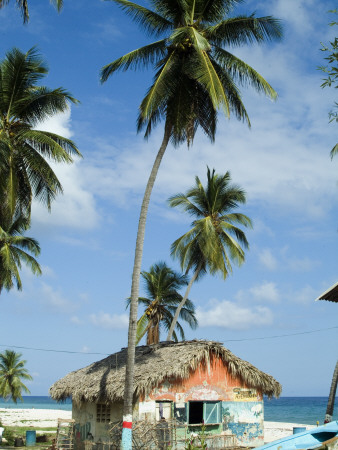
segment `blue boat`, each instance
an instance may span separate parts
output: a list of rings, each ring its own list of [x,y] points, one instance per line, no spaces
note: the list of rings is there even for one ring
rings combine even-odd
[[[272,450],[282,450],[305,449],[317,449],[325,445],[326,447],[333,448],[338,448],[338,421],[334,421],[325,425],[313,428],[272,442],[257,448],[263,450],[267,449]],[[326,445],[331,443],[333,445]]]

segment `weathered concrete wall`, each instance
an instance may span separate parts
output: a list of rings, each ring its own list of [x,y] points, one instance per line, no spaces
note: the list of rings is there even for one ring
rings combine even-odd
[[[222,408],[219,425],[204,425],[207,435],[235,435],[238,445],[255,447],[263,444],[264,438],[264,416],[262,395],[254,389],[250,389],[239,380],[230,375],[220,359],[215,359],[208,365],[199,367],[187,380],[179,381],[172,379],[167,380],[139,403],[140,419],[146,419],[157,418],[156,405],[161,401],[172,401],[172,408],[171,417],[174,417],[183,424],[187,424],[189,403],[193,401],[204,402],[221,402]],[[201,432],[201,426],[188,425],[187,433]]]
[[[231,434],[235,434],[239,445],[246,446],[256,447],[264,444],[264,415],[263,402],[233,401],[235,402],[222,402],[223,426],[224,431],[228,430]]]
[[[97,422],[97,405],[92,403],[84,403],[78,407],[73,404],[72,413],[72,417],[75,421],[75,437],[77,441],[83,441],[92,436],[95,443],[100,440],[102,441],[106,441],[109,434],[109,430],[110,426],[109,423]],[[111,405],[110,406],[110,422],[122,420],[123,403],[116,403]]]
[[[210,365],[206,366],[199,366],[193,374],[187,380],[181,381],[174,379],[169,379],[163,383],[160,387],[154,390],[145,400],[149,401],[154,400],[158,401],[162,399],[169,400],[176,402],[184,402],[196,400],[223,401],[241,401],[245,400],[252,401],[258,401],[262,400],[262,396],[253,389],[249,390],[239,379],[235,379],[230,375],[220,359],[214,359]]]

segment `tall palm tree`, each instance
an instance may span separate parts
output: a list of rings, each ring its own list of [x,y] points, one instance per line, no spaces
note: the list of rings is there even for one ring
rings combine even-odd
[[[147,345],[155,344],[160,341],[160,332],[161,328],[168,331],[172,322],[176,309],[183,297],[177,290],[188,284],[187,277],[171,269],[164,262],[160,262],[151,266],[149,272],[143,271],[141,274],[144,281],[147,297],[139,297],[139,303],[145,306],[145,311],[138,321],[137,328],[136,346],[145,334],[147,334]],[[180,318],[189,324],[192,329],[196,329],[198,323],[195,314],[195,309],[193,304],[188,298],[185,307],[180,310]],[[181,324],[177,321],[176,329],[180,334],[182,340],[185,339],[184,331]],[[177,334],[174,330],[173,334],[174,340],[178,341]],[[130,300],[127,301],[129,306]]]
[[[19,9],[23,18],[23,22],[26,23],[29,21],[29,17],[28,2],[27,0],[15,0],[17,8]],[[63,0],[50,0],[50,3],[53,3],[59,12],[62,8],[63,4]],[[10,0],[0,0],[0,9],[1,9],[8,4]]]
[[[3,288],[8,291],[13,288],[15,283],[18,290],[22,290],[22,285],[19,270],[23,261],[29,267],[34,274],[41,275],[41,270],[40,265],[33,256],[27,252],[29,252],[36,256],[40,254],[40,248],[38,242],[34,239],[22,235],[29,227],[29,222],[27,218],[19,215],[12,221],[6,216],[0,218],[0,294]]]
[[[173,257],[179,259],[182,267],[187,274],[192,269],[193,274],[184,296],[177,309],[168,334],[167,340],[171,340],[173,330],[181,309],[184,305],[192,285],[199,277],[208,271],[212,275],[219,273],[225,279],[232,270],[232,261],[239,266],[245,261],[245,254],[242,246],[248,249],[248,242],[244,233],[237,225],[248,227],[252,226],[251,220],[245,215],[234,211],[238,208],[239,204],[244,204],[246,200],[245,192],[236,185],[232,184],[229,171],[224,175],[219,175],[207,168],[207,185],[203,186],[199,178],[195,176],[195,186],[184,194],[180,193],[170,198],[169,203],[171,207],[177,207],[195,218],[192,224],[192,228],[173,243],[171,248]]]
[[[23,354],[10,350],[5,350],[5,352],[0,354],[0,397],[7,399],[12,399],[16,404],[18,399],[19,400],[23,401],[22,396],[22,392],[31,393],[22,380],[32,380],[32,378],[25,367],[26,361],[20,359]]]
[[[76,103],[79,102],[61,87],[53,90],[37,84],[42,78],[48,74],[48,69],[44,61],[32,47],[26,54],[15,48],[7,53],[5,58],[0,63],[0,204],[6,204],[8,215],[13,218],[17,210],[29,219],[30,215],[32,198],[34,197],[43,202],[50,210],[51,202],[58,193],[62,192],[62,186],[47,160],[69,163],[73,162],[73,155],[81,156],[75,144],[71,140],[50,132],[34,129],[39,123],[69,108],[69,102]]]
[[[128,420],[124,420],[126,426],[131,427],[135,349],[139,287],[146,218],[151,193],[162,158],[170,140],[175,146],[186,141],[190,146],[199,125],[212,142],[215,137],[218,109],[222,109],[227,117],[232,113],[239,119],[251,124],[240,95],[239,86],[250,85],[271,98],[276,98],[276,93],[260,74],[228,50],[232,47],[238,47],[242,45],[256,43],[260,44],[266,41],[281,38],[282,32],[279,21],[270,16],[257,18],[253,15],[230,16],[232,9],[243,0],[150,0],[153,10],[126,0],[113,0],[149,34],[162,38],[150,44],[132,51],[105,66],[101,71],[101,81],[105,82],[112,74],[119,70],[136,69],[140,67],[152,65],[156,72],[153,82],[140,106],[138,121],[138,131],[145,129],[145,137],[149,137],[154,126],[163,119],[164,123],[164,136],[148,180],[141,208],[137,235],[131,292],[130,318],[128,336],[128,351],[124,400],[124,417],[128,416]],[[123,429],[122,448],[131,448],[131,432]]]

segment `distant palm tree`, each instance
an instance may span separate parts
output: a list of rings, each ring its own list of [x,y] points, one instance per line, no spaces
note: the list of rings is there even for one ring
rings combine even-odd
[[[28,23],[29,19],[28,0],[15,0],[17,8],[21,10],[20,11],[22,15],[24,23]],[[60,11],[63,5],[63,0],[50,0],[50,3],[53,3],[56,7],[58,11]],[[9,0],[0,0],[0,9],[1,9],[11,1]]]
[[[248,249],[248,243],[244,232],[235,225],[239,224],[246,227],[252,227],[251,220],[246,215],[235,212],[239,205],[246,202],[245,192],[236,185],[230,184],[231,180],[229,171],[224,175],[219,175],[207,168],[207,186],[203,186],[199,178],[195,176],[195,186],[184,194],[180,193],[170,198],[169,203],[171,207],[177,207],[195,218],[191,229],[172,244],[172,256],[179,259],[183,270],[187,273],[192,270],[193,274],[183,299],[177,309],[166,340],[171,340],[174,327],[181,309],[184,305],[193,283],[207,271],[212,274],[220,273],[224,280],[232,270],[232,261],[239,266],[246,260],[242,246]]]
[[[152,129],[163,119],[165,124],[163,139],[148,180],[141,208],[136,244],[132,279],[127,361],[123,416],[128,416],[128,420],[123,420],[128,424],[132,415],[133,385],[138,298],[146,220],[150,197],[161,161],[170,140],[175,145],[185,142],[191,144],[199,126],[213,142],[215,137],[218,110],[222,109],[227,117],[232,113],[240,120],[250,123],[238,86],[248,85],[272,98],[276,98],[276,93],[263,77],[250,66],[229,51],[232,48],[254,43],[260,44],[270,40],[282,38],[282,30],[279,21],[270,16],[258,18],[253,15],[230,16],[233,9],[242,0],[150,0],[153,10],[126,0],[113,0],[134,20],[139,23],[146,33],[155,36],[166,36],[155,42],[132,51],[108,64],[101,71],[101,81],[105,82],[116,71],[152,66],[156,71],[153,83],[141,103],[138,121],[138,130],[145,129],[145,137],[150,136]],[[122,445],[125,450],[131,448],[131,434],[124,427],[123,431],[127,437],[122,439]]]
[[[26,361],[20,359],[22,355],[21,353],[17,353],[11,350],[5,350],[5,352],[0,354],[0,397],[7,399],[12,399],[16,404],[18,400],[23,401],[22,396],[22,392],[31,393],[22,380],[32,380],[32,378],[25,367]]]
[[[15,48],[6,54],[5,58],[0,63],[0,205],[6,205],[8,215],[13,218],[16,211],[29,219],[32,199],[34,197],[43,202],[50,209],[52,201],[58,193],[62,192],[62,187],[56,175],[46,160],[69,163],[73,162],[72,155],[82,156],[76,146],[71,140],[50,132],[34,129],[39,123],[59,113],[66,111],[69,107],[69,102],[77,103],[78,101],[62,88],[52,90],[44,86],[38,86],[37,82],[49,73],[46,64],[33,47],[26,54]]]
[[[136,346],[145,334],[147,334],[147,345],[155,344],[160,341],[160,329],[163,328],[168,331],[172,322],[176,309],[183,297],[177,291],[188,284],[187,277],[171,269],[164,262],[160,262],[151,266],[149,272],[143,271],[141,274],[144,280],[147,297],[139,297],[139,303],[145,306],[145,312],[138,321],[137,328]],[[180,312],[180,318],[189,324],[192,329],[196,329],[198,323],[195,314],[195,309],[193,304],[188,298],[184,306]],[[183,341],[185,338],[183,327],[178,321],[175,326]],[[174,330],[173,335],[175,341],[178,341],[177,335]]]
[[[21,262],[28,266],[34,274],[41,275],[41,269],[39,263],[27,251],[31,253],[35,256],[39,256],[40,248],[38,242],[34,239],[22,235],[29,227],[29,222],[27,218],[19,216],[12,221],[6,216],[0,218],[0,294],[3,288],[8,291],[13,288],[15,283],[18,290],[22,290],[22,285],[19,272],[21,268]]]

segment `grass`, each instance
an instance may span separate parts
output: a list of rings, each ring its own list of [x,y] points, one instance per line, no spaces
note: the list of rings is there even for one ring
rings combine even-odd
[[[26,438],[26,431],[30,431],[34,429],[34,430],[38,432],[37,435],[41,435],[46,434],[47,438],[47,442],[37,443],[33,446],[27,447],[31,450],[42,450],[43,448],[47,448],[52,445],[52,441],[55,437],[57,429],[56,427],[50,427],[46,428],[40,427],[34,427],[12,426],[6,426],[6,430],[12,433],[14,439],[17,438]],[[1,448],[7,449],[14,448],[10,445],[5,445],[2,442]]]

